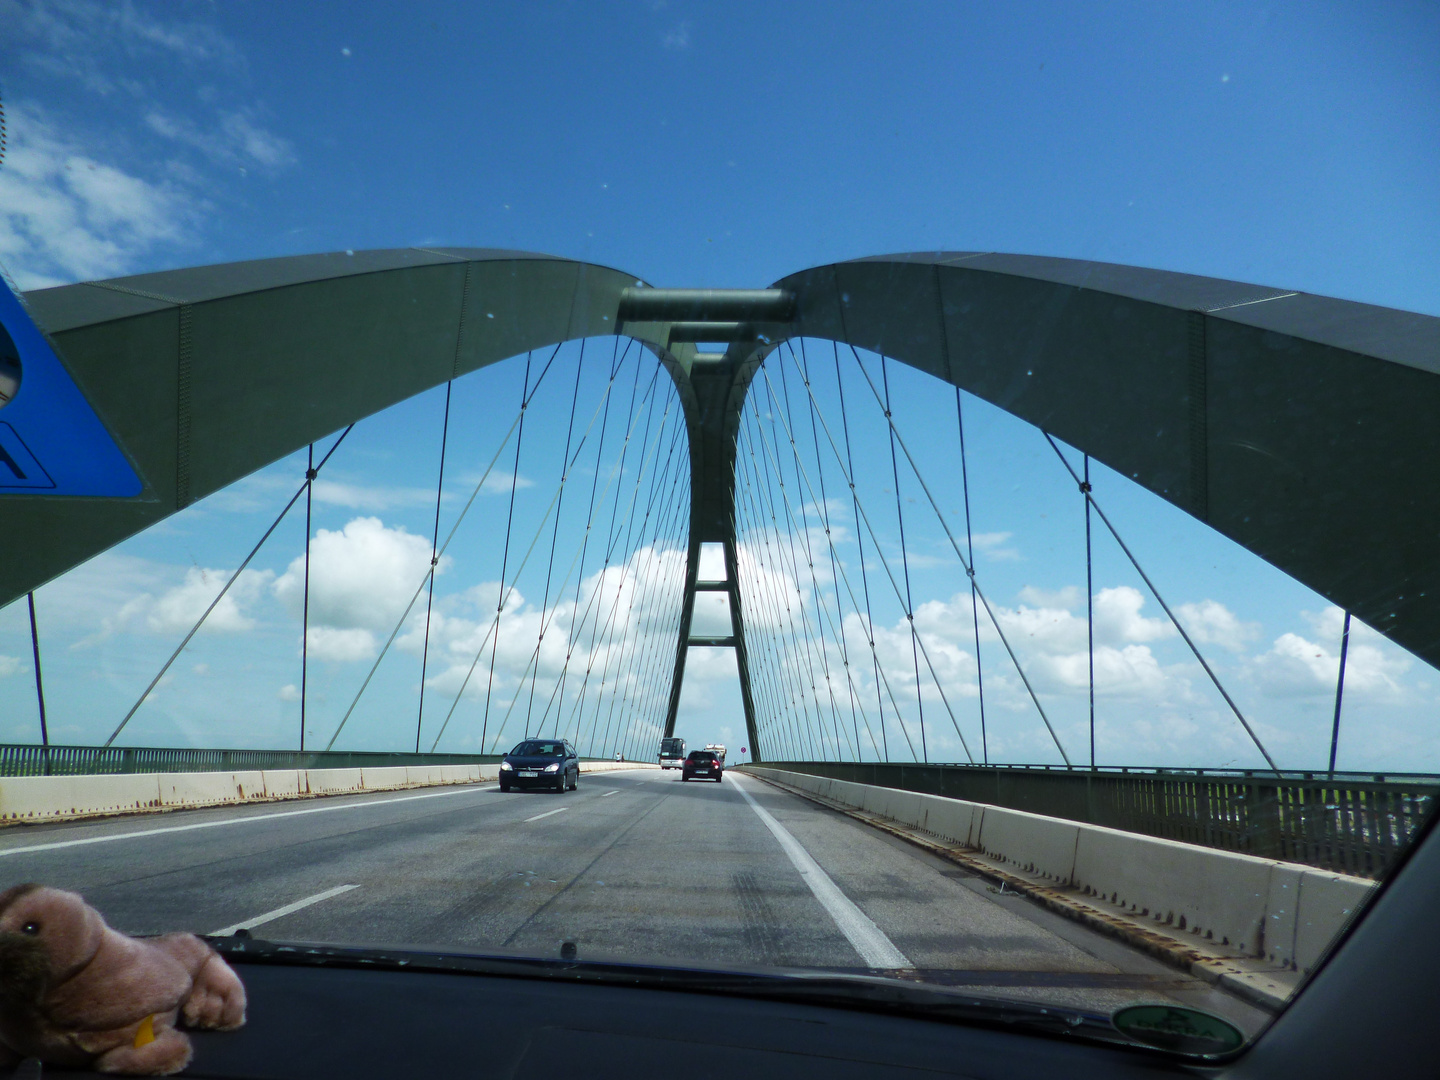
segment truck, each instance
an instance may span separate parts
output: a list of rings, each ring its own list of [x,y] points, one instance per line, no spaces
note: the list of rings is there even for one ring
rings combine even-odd
[[[723,765],[725,761],[727,749],[724,745],[718,744],[707,744],[705,749],[714,753]]]
[[[684,739],[679,737],[666,737],[661,739],[658,760],[661,769],[678,768],[682,767],[686,754],[686,744]]]

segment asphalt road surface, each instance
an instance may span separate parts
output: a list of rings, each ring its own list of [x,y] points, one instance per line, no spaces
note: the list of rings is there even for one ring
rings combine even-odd
[[[268,940],[495,949],[558,957],[562,942],[575,941],[581,959],[638,959],[722,967],[787,966],[893,971],[986,994],[1107,1010],[1138,1001],[1176,1001],[1223,1014],[1251,1031],[1265,1016],[1227,994],[994,886],[947,861],[847,817],[732,771],[721,782],[680,782],[678,771],[636,770],[583,775],[574,793],[502,793],[492,784],[112,818],[101,822],[9,828],[0,833],[0,887],[31,880],[80,892],[117,928],[133,933],[225,931],[241,926]]]

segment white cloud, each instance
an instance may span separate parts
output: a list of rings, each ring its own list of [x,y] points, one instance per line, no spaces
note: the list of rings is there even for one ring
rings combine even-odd
[[[1180,605],[1175,609],[1178,617],[1192,639],[1201,644],[1216,644],[1231,652],[1242,653],[1247,643],[1259,637],[1260,629],[1258,624],[1241,622],[1235,614],[1218,601],[1208,599],[1197,603],[1188,603]]]
[[[415,590],[430,566],[431,540],[407,532],[403,527],[391,528],[375,517],[354,518],[339,531],[320,529],[311,542],[308,647],[317,658],[345,662],[373,656],[377,647],[374,631],[387,635],[415,594]],[[273,585],[274,594],[297,614],[303,604],[305,559],[298,555]],[[443,574],[450,562],[443,557],[436,571]]]
[[[1177,632],[1173,624],[1163,616],[1152,619],[1143,617],[1140,613],[1146,598],[1137,590],[1128,586],[1101,589],[1095,596],[1094,603],[1095,635],[1097,642],[1148,642],[1175,636]]]
[[[14,657],[5,655],[0,655],[0,678],[5,678],[15,674],[21,670],[21,661],[18,657]]]
[[[10,145],[0,176],[0,255],[23,290],[72,281],[121,275],[158,248],[184,246],[199,212],[199,201],[173,183],[149,181],[97,160],[32,109],[10,106],[8,118]]]
[[[145,124],[156,134],[199,151],[214,162],[276,170],[294,163],[295,155],[287,141],[262,127],[247,110],[229,111],[201,125],[193,120],[169,114],[155,107],[145,116]]]
[[[226,36],[208,22],[170,18],[168,8],[145,10],[133,3],[102,3],[91,0],[0,0],[0,40],[6,45],[7,67],[26,72],[26,84],[42,93],[58,80],[78,86],[85,94],[77,100],[68,86],[47,95],[47,111],[25,101],[7,100],[10,151],[0,175],[0,255],[22,289],[133,273],[194,246],[212,200],[224,199],[235,171],[283,169],[296,158],[286,139],[264,126],[264,107],[249,95],[244,57]]]
[[[159,633],[188,632],[220,592],[230,577],[232,571],[195,568],[186,570],[184,583],[167,591],[149,607],[145,623],[151,631]],[[242,632],[253,628],[256,622],[244,613],[244,607],[254,601],[273,577],[272,571],[254,571],[246,569],[210,613],[202,629],[206,632]]]
[[[675,51],[687,49],[691,43],[689,22],[682,22],[663,34],[661,41],[663,49]]]
[[[1262,689],[1268,696],[1329,698],[1334,696],[1339,672],[1340,639],[1344,612],[1335,606],[1318,613],[1301,612],[1301,617],[1319,632],[1317,642],[1290,631],[1277,638],[1271,649],[1254,660],[1254,673]],[[1351,638],[1346,660],[1345,693],[1374,701],[1398,702],[1406,696],[1400,679],[1413,666],[1413,658],[1367,626],[1352,620]]]
[[[306,636],[309,657],[317,660],[344,663],[373,659],[379,649],[375,636],[371,631],[360,628],[339,628],[321,625],[311,625]]]
[[[1007,545],[1013,534],[1007,531],[1005,532],[995,532],[977,533],[970,537],[970,542],[978,552],[990,561],[1017,561],[1021,559],[1021,555],[1017,548]]]
[[[298,702],[300,699],[300,690],[293,684],[287,684],[278,691],[277,696],[279,700],[287,702]]]

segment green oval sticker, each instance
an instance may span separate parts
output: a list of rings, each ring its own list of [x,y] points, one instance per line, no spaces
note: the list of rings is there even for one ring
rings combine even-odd
[[[1244,1035],[1231,1023],[1219,1017],[1190,1008],[1166,1005],[1138,1005],[1120,1009],[1112,1015],[1111,1022],[1118,1031],[1134,1039],[1163,1049],[1186,1054],[1215,1055],[1237,1050],[1245,1043]]]

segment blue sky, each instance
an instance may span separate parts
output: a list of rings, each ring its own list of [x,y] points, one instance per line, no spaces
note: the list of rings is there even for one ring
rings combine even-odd
[[[177,266],[327,250],[445,244],[526,248],[619,266],[662,286],[761,286],[805,266],[881,252],[950,248],[1091,258],[1252,281],[1440,315],[1440,171],[1439,15],[1431,4],[824,4],[572,3],[291,5],[282,20],[249,5],[0,2],[0,73],[11,151],[0,173],[0,261],[22,288]],[[190,604],[216,572],[230,571],[293,491],[304,463],[292,457],[37,592],[57,739],[100,740],[178,642]],[[1100,469],[1096,490],[1173,605],[1189,605],[1215,666],[1284,765],[1323,765],[1338,613],[1179,513]],[[1085,612],[1078,498],[1039,434],[973,399],[973,501],[985,587],[1018,632],[1067,747],[1084,738],[1085,702],[1073,684],[1073,628]],[[298,633],[283,580],[303,542],[303,524],[289,518],[259,558],[226,628],[202,634],[126,736],[139,744],[291,745]],[[1117,683],[1106,690],[1100,758],[1219,764],[1257,760],[1127,564],[1097,540],[1096,593],[1105,591]],[[359,426],[335,460],[315,520],[346,553],[405,562],[431,534],[441,396],[431,393]],[[1355,738],[1342,742],[1341,767],[1439,769],[1433,671],[1359,631],[1352,650]],[[951,694],[962,731],[975,722],[960,584],[940,530],[907,512],[907,546],[933,562],[916,568],[916,611],[928,610],[936,655],[951,649]],[[442,519],[458,509],[514,411],[524,360],[456,383],[457,433]],[[309,675],[318,717],[333,726],[392,616],[349,610],[336,592],[331,633]],[[394,671],[382,665],[373,706],[346,728],[356,747],[412,745],[418,660],[404,652]],[[0,739],[35,737],[27,617],[16,605],[0,612]],[[436,587],[458,644],[476,627],[498,516],[487,511]],[[741,741],[734,682],[720,657],[695,662],[681,728],[693,741]],[[1053,760],[1044,729],[997,666],[993,755],[1005,760]],[[516,511],[537,522],[559,472],[544,454],[565,437],[566,409],[536,411]],[[938,397],[903,371],[905,423],[932,458],[953,453]],[[862,438],[889,457],[883,428],[867,417]],[[962,752],[943,713],[937,754]],[[893,659],[897,681],[910,661],[907,631]],[[555,372],[573,380],[578,351],[569,348]],[[801,582],[816,605],[837,583]],[[894,607],[875,613],[876,627],[898,626]],[[509,483],[480,497],[503,507]],[[534,607],[544,577],[520,588]],[[474,748],[460,719],[454,749]],[[942,705],[926,701],[928,733]]]

